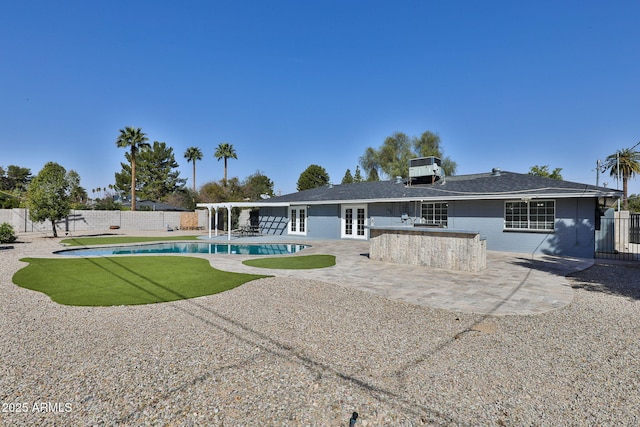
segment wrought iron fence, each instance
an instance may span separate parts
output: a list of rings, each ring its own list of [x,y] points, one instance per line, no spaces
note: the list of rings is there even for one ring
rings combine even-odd
[[[640,214],[631,214],[630,217],[629,235],[629,239],[630,243],[635,244],[640,244]]]
[[[600,221],[600,226],[595,235],[595,257],[597,258],[640,261],[640,214],[631,214],[629,215],[621,215],[614,217],[602,217]]]

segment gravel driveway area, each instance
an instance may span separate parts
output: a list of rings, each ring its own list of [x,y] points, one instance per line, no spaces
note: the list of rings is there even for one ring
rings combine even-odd
[[[129,307],[72,307],[55,304],[47,296],[12,285],[11,276],[22,267],[20,245],[57,245],[50,239],[35,238],[0,252],[0,425],[121,426],[161,425],[210,426],[347,426],[353,411],[360,413],[356,426],[477,426],[640,425],[640,265],[595,265],[568,278],[576,294],[568,306],[537,315],[484,316],[414,305],[331,283],[287,277],[264,278],[220,294],[170,303]]]

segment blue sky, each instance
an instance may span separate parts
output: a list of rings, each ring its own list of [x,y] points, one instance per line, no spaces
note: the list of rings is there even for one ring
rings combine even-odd
[[[151,140],[163,141],[173,148],[182,174],[191,187],[191,167],[182,156],[188,146],[200,146],[205,158],[197,164],[197,186],[223,177],[223,163],[212,156],[219,142],[233,143],[239,159],[229,161],[229,175],[243,179],[259,169],[274,181],[276,192],[294,193],[299,174],[311,164],[323,165],[334,183],[339,183],[348,167],[353,172],[367,146],[378,147],[395,130],[416,136],[427,130],[440,134],[445,154],[458,163],[458,174],[485,172],[494,167],[525,173],[535,164],[561,168],[566,180],[596,184],[596,160],[640,142],[640,3],[636,1],[355,1],[351,0],[245,1],[4,1],[0,8],[0,166],[14,164],[30,168],[35,175],[48,160],[77,171],[86,190],[111,185],[125,153],[114,144],[121,127],[141,127]],[[615,188],[616,182],[606,174],[599,180]],[[632,179],[629,192],[640,193],[638,181]]]

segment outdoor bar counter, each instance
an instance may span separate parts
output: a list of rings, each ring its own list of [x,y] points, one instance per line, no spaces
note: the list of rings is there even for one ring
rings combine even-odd
[[[405,264],[420,265],[451,270],[477,272],[486,268],[486,240],[480,236],[479,232],[438,228],[397,226],[370,226],[369,231],[370,251],[369,255],[370,259]]]

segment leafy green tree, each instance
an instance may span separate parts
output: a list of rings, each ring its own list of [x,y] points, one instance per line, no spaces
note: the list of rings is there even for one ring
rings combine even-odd
[[[179,165],[176,161],[174,156],[173,149],[164,142],[154,141],[152,147],[141,152],[141,181],[145,184],[142,189],[141,194],[145,199],[156,200],[165,200],[167,196],[183,188],[186,183],[186,179],[180,178],[178,169]]]
[[[138,153],[141,149],[149,147],[148,140],[145,133],[142,132],[141,128],[126,127],[119,130],[120,134],[116,141],[116,145],[120,148],[130,148],[128,159],[130,162],[130,169],[131,183],[130,187],[131,195],[131,210],[136,211],[136,158]]]
[[[554,179],[559,180],[563,180],[561,173],[562,168],[555,168],[553,171],[549,172],[549,166],[547,165],[542,166],[538,165],[533,165],[528,173],[528,174],[536,176],[545,177]]]
[[[413,139],[413,145],[417,156],[422,157],[427,157],[431,156],[440,157],[442,156],[442,152],[440,146],[441,139],[440,139],[439,135],[430,131],[425,131],[419,138],[417,137]]]
[[[347,169],[341,183],[344,184],[349,184],[354,182],[354,179],[351,173],[350,169]]]
[[[137,167],[138,171],[135,182],[136,184],[136,190],[143,199],[159,201],[164,200],[167,196],[184,187],[186,180],[179,177],[178,165],[175,159],[172,148],[167,146],[165,142],[154,141],[153,145],[145,147],[138,152]],[[131,156],[129,152],[124,154],[129,163],[121,163],[122,170],[115,175],[116,183],[116,187],[125,190],[131,181]]]
[[[441,166],[445,175],[450,176],[455,175],[457,167],[456,163],[444,154],[440,144],[441,140],[438,134],[427,130],[419,137],[413,137],[414,157],[428,157],[433,156],[441,159]]]
[[[355,175],[354,173],[353,181],[356,182],[361,182],[364,180],[361,174],[361,170],[360,170],[359,166],[356,166]]]
[[[377,181],[381,170],[389,179],[398,176],[407,179],[409,170],[409,160],[412,158],[434,156],[440,158],[443,171],[447,175],[454,175],[458,165],[448,157],[444,157],[440,142],[440,136],[427,130],[419,137],[410,138],[402,132],[396,132],[389,136],[377,150],[371,147],[366,148],[364,155],[360,157],[360,164],[367,173],[367,181]]]
[[[130,153],[125,153],[125,158],[128,162],[121,162],[121,171],[115,173],[115,187],[117,192],[123,196],[122,198],[126,201],[126,194],[131,195],[131,169],[130,160]],[[141,181],[138,173],[135,180],[136,196],[138,195],[141,187]],[[101,189],[92,189],[92,193],[94,194],[94,199],[100,199],[100,193]],[[139,167],[137,167],[138,171]]]
[[[69,193],[71,206],[75,209],[83,207],[86,203],[88,198],[88,194],[84,188],[80,186],[80,177],[78,173],[74,170],[69,170],[67,173],[66,178],[69,183],[70,187]]]
[[[242,185],[237,177],[233,177],[226,182],[221,181],[217,182],[209,182],[200,187],[199,194],[199,199],[206,203],[218,203],[234,201],[240,201],[244,200],[244,193]],[[226,209],[218,210],[218,223],[223,229],[227,229],[228,219],[228,213]],[[232,223],[232,228],[237,228],[239,213],[239,209],[234,208],[231,215]]]
[[[26,190],[32,178],[31,171],[29,168],[25,168],[14,165],[9,165],[6,170],[0,166],[0,190],[10,191],[17,190],[21,192]]]
[[[0,209],[11,209],[20,207],[20,198],[15,192],[11,192],[0,190]]]
[[[0,167],[0,190],[9,190],[10,186],[8,178],[7,178],[5,169],[1,166]]]
[[[252,201],[262,200],[263,196],[272,197],[275,195],[273,190],[274,184],[268,177],[258,170],[253,174],[247,177],[242,183],[243,191],[248,199]]]
[[[640,172],[640,152],[628,148],[620,150],[613,154],[609,155],[606,159],[606,164],[610,171],[610,175],[617,178],[619,176],[621,177],[623,185],[623,205],[625,210],[628,209],[628,180]]]
[[[256,201],[262,199],[262,195],[274,196],[273,183],[269,178],[260,171],[257,171],[241,182],[237,177],[230,178],[225,185],[224,181],[206,183],[200,187],[197,197],[200,201],[208,203],[219,203],[233,201]],[[226,229],[227,225],[227,213],[226,209],[218,210],[219,221],[219,225]],[[233,208],[231,217],[232,223],[232,228],[237,228],[241,209]]]
[[[640,212],[640,195],[638,194],[631,194],[628,199],[628,209],[633,212],[636,213]]]
[[[196,189],[196,161],[202,160],[203,154],[201,150],[197,147],[190,147],[185,151],[184,156],[187,160],[187,162],[192,162],[193,164],[192,184],[192,188],[195,193]]]
[[[225,187],[223,181],[205,183],[200,189],[197,196],[199,200],[209,203],[216,203],[232,201],[257,201],[263,199],[263,196],[272,197],[275,195],[273,188],[274,186],[273,181],[259,170],[245,178],[242,182],[236,177],[230,178]]]
[[[53,162],[48,162],[38,174],[33,179],[30,185],[28,193],[29,199],[30,217],[33,222],[42,222],[48,219],[51,221],[54,237],[58,237],[55,222],[60,220],[67,216],[71,209],[69,197],[70,184],[68,180],[65,168],[58,164]]]
[[[227,194],[227,200],[232,201],[242,201],[246,200],[246,194],[245,189],[242,183],[238,177],[229,178],[226,184],[225,190]]]
[[[192,211],[196,209],[196,205],[198,194],[188,188],[185,187],[178,190],[167,196],[166,203]]]
[[[224,186],[220,182],[208,182],[201,186],[199,190],[199,198],[202,202],[207,203],[219,203],[229,201],[227,198],[227,193]]]
[[[121,203],[117,202],[111,197],[107,197],[100,199],[96,200],[95,204],[93,206],[93,210],[121,210],[122,208]]]
[[[233,145],[225,142],[219,144],[215,151],[214,156],[219,160],[224,158],[224,178],[223,180],[225,187],[227,182],[228,158],[237,159],[237,155]]]
[[[7,209],[20,207],[21,202],[24,198],[30,182],[32,178],[30,169],[21,167],[14,165],[10,165],[5,169],[0,166],[0,208],[5,208]]]
[[[328,174],[326,170],[322,167],[318,165],[312,164],[306,170],[301,173],[297,182],[297,190],[300,191],[324,186],[329,184],[330,179]]]
[[[407,135],[401,132],[396,132],[390,136],[387,137],[378,152],[378,157],[381,169],[388,177],[393,178],[399,176],[403,178],[408,177],[408,169],[409,161],[414,155],[411,150],[411,140]]]
[[[373,148],[369,146],[365,151],[365,153],[360,157],[359,161],[367,175],[367,181],[379,181],[379,174],[378,170],[380,169],[379,153]]]
[[[199,199],[206,203],[217,203],[233,201],[244,201],[246,198],[246,192],[240,180],[236,177],[228,179],[226,187],[223,181],[205,183],[199,190]]]

